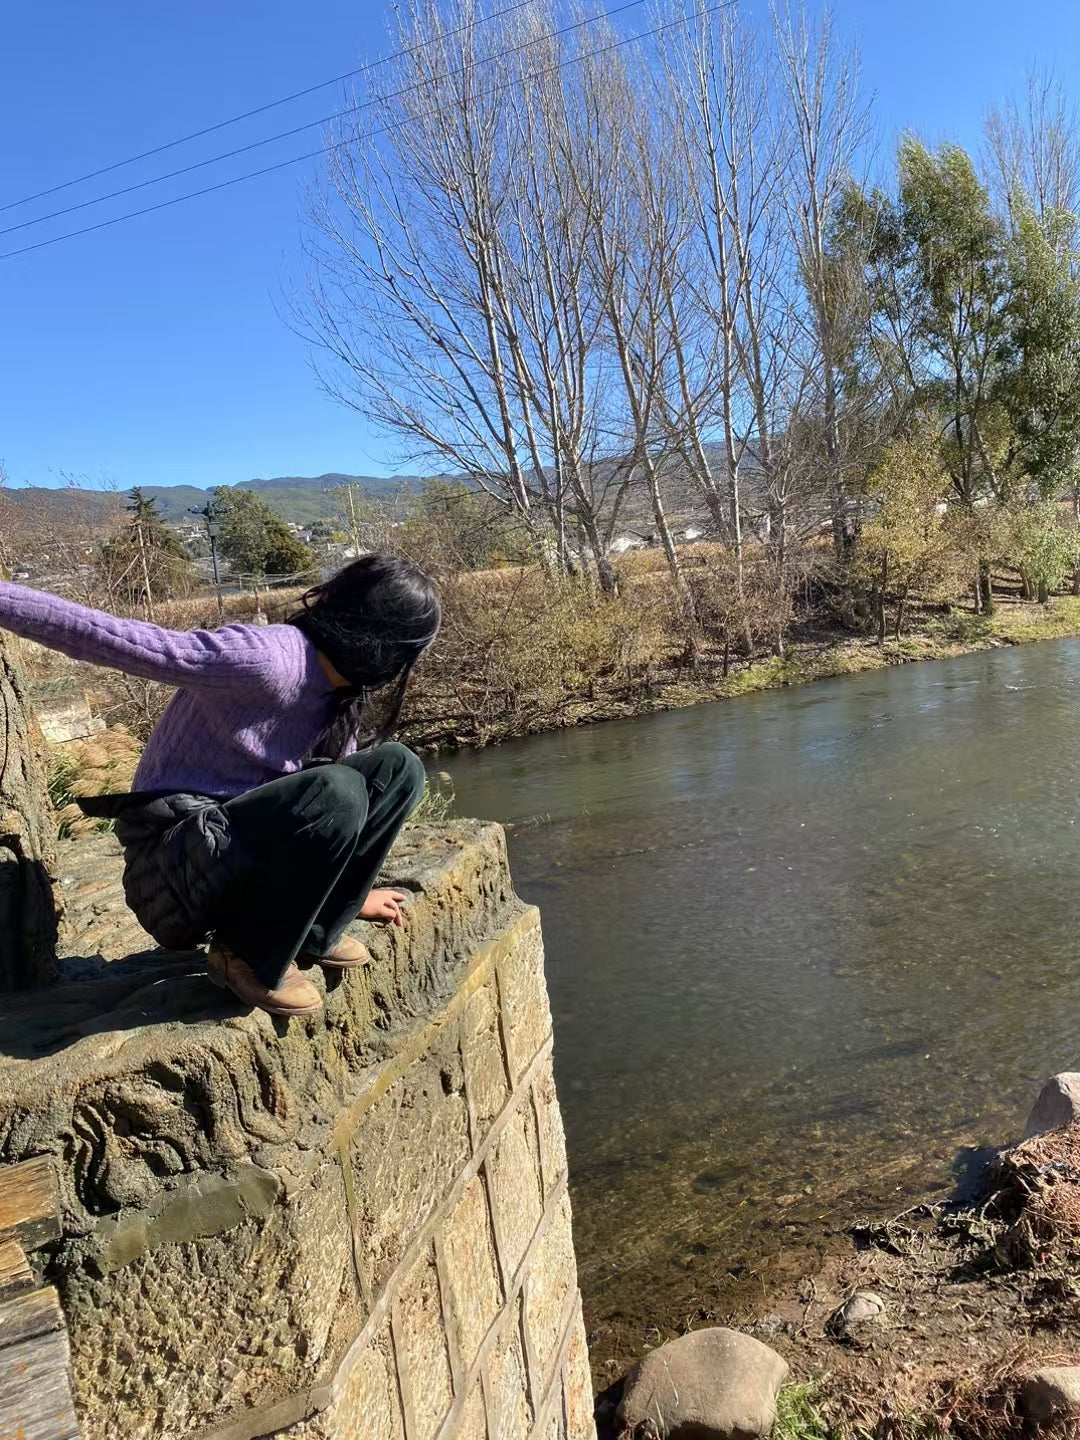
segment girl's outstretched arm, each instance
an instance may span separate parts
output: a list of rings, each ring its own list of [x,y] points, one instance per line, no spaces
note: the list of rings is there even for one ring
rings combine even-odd
[[[271,681],[282,660],[265,631],[243,625],[227,626],[215,631],[171,631],[147,622],[118,618],[42,591],[0,581],[0,628],[64,653],[71,658],[117,669],[140,678],[196,688],[229,688],[245,681],[256,685]]]

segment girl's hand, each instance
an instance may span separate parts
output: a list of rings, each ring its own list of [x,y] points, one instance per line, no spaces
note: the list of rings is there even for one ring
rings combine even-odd
[[[405,893],[392,890],[371,890],[360,911],[360,919],[390,921],[400,927],[404,925],[401,906],[408,898]]]

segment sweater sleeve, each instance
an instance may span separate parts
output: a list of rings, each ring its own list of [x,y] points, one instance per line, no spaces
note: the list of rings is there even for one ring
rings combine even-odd
[[[240,685],[276,689],[288,661],[264,630],[238,624],[215,630],[172,631],[147,622],[118,618],[32,588],[0,581],[0,627],[76,659],[116,669],[140,678],[193,688],[228,689]]]

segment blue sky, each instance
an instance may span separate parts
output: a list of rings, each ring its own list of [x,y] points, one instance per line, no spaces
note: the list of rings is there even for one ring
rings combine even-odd
[[[303,344],[280,319],[280,295],[299,274],[301,186],[318,172],[311,162],[171,209],[0,263],[0,454],[14,483],[56,484],[67,474],[85,483],[210,485],[275,474],[393,473],[396,459],[389,444],[319,390]],[[6,63],[0,98],[0,205],[344,71],[385,51],[383,28],[390,0],[191,0],[184,6],[147,5],[144,0],[38,0],[0,10],[0,48]],[[858,39],[865,83],[878,97],[877,116],[889,143],[902,128],[974,145],[986,104],[1020,87],[1027,64],[1050,61],[1067,77],[1080,59],[1080,5],[1072,0],[836,0],[837,25]],[[132,197],[0,238],[0,249],[10,249],[318,147],[317,130]],[[97,182],[109,190],[329,113],[341,97],[332,89]],[[86,185],[0,215],[0,229],[102,192]],[[626,26],[645,25],[646,5]]]

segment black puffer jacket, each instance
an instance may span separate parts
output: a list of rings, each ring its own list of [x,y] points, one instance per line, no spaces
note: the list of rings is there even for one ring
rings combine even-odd
[[[237,858],[221,802],[208,796],[178,792],[103,796],[79,801],[85,813],[115,820],[116,833],[125,853],[124,889],[127,902],[142,926],[161,945],[170,949],[187,949],[203,941],[213,927],[216,904],[228,885]]]

